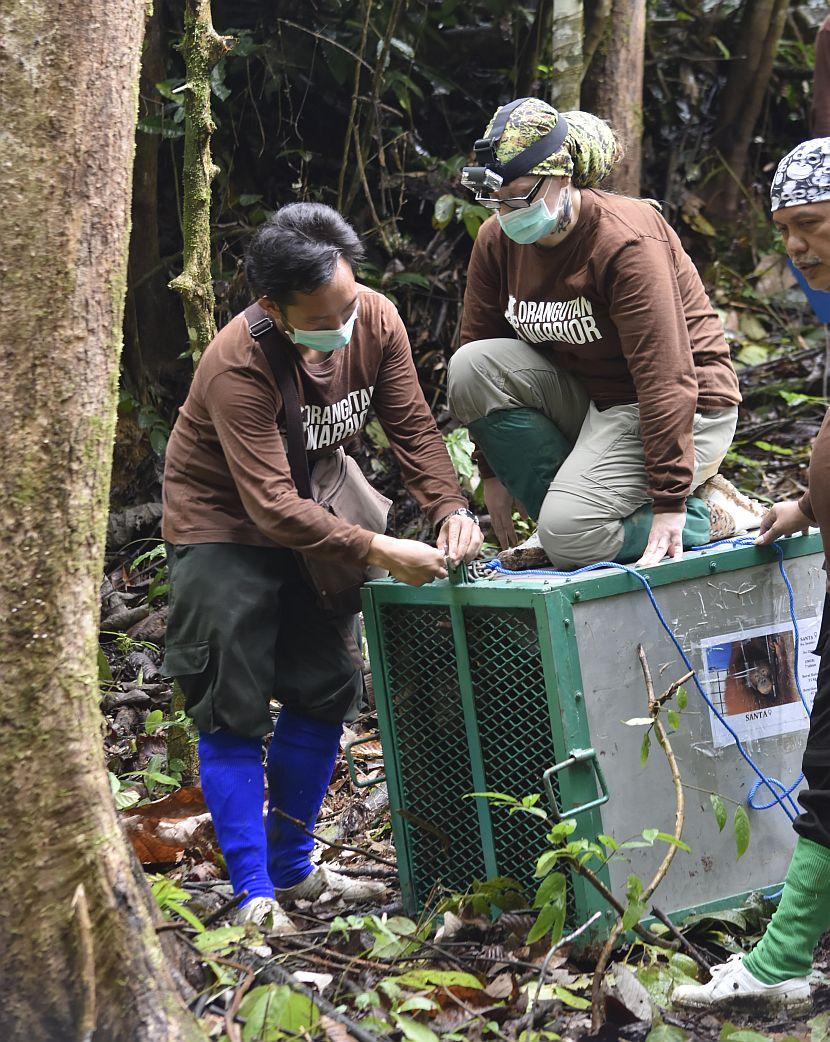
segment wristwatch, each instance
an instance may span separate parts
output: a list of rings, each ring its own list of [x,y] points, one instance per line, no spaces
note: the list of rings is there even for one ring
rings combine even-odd
[[[479,520],[475,513],[468,508],[464,507],[452,511],[441,520],[435,527],[439,530],[449,518],[453,516],[464,516],[471,520],[477,525],[479,525]]]

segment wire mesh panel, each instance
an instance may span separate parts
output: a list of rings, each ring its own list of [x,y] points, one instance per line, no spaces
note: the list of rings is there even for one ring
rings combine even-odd
[[[468,749],[450,614],[446,607],[385,605],[381,613],[389,701],[398,747],[403,808],[391,808],[405,818],[411,856],[411,870],[418,904],[426,902],[437,887],[463,892],[473,879],[485,879],[486,872],[475,800],[463,798],[475,790]]]
[[[502,792],[518,797],[538,793],[545,800],[542,776],[545,769],[555,763],[546,685],[535,614],[531,608],[503,609],[467,607],[464,612],[477,721],[488,790]],[[537,858],[547,848],[545,823],[534,816],[495,807],[492,812],[494,844],[499,874],[517,879],[531,898],[537,884],[533,877]],[[569,881],[569,910],[573,913],[572,888]],[[558,796],[558,785],[554,777],[554,790]]]

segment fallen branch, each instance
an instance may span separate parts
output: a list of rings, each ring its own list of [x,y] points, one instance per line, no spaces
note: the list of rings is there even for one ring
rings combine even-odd
[[[275,806],[271,811],[292,824],[308,836],[333,849],[360,854],[366,857],[395,870],[397,875],[397,866],[395,862],[380,856],[371,851],[364,849],[328,840],[311,830],[300,820],[290,815]]]

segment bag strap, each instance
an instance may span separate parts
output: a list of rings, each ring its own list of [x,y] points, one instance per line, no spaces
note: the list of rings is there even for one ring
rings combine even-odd
[[[258,343],[273,373],[283,401],[286,427],[288,461],[293,481],[301,497],[307,499],[312,499],[311,481],[306,452],[302,414],[297,385],[297,367],[281,342],[274,322],[259,304],[255,303],[247,308],[244,313],[253,339]]]

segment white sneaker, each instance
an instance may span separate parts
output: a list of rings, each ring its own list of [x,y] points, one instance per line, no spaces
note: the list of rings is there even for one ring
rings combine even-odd
[[[793,978],[774,985],[767,985],[760,981],[743,966],[743,954],[731,955],[726,963],[715,966],[711,969],[711,980],[705,985],[681,985],[675,988],[671,997],[672,1003],[676,1006],[701,1010],[742,1009],[753,1012],[787,1010],[791,1012],[808,1012],[812,1007],[811,993],[808,978]]]
[[[281,901],[293,902],[298,900],[315,901],[321,899],[325,902],[341,900],[347,903],[357,903],[371,901],[378,901],[386,897],[387,889],[384,883],[345,876],[332,870],[325,865],[321,865],[314,868],[308,876],[293,887],[275,890]]]
[[[295,926],[276,899],[261,896],[253,898],[239,909],[235,917],[236,924],[241,925],[250,922],[262,928],[264,932],[282,935],[296,932]]]
[[[551,563],[542,546],[537,532],[521,543],[498,553],[498,559],[504,567],[510,570],[521,570],[539,568],[551,568]]]
[[[693,491],[693,495],[705,501],[711,512],[711,529],[710,538],[712,542],[759,528],[761,519],[766,512],[766,508],[758,501],[743,494],[730,482],[720,474],[716,474]]]

